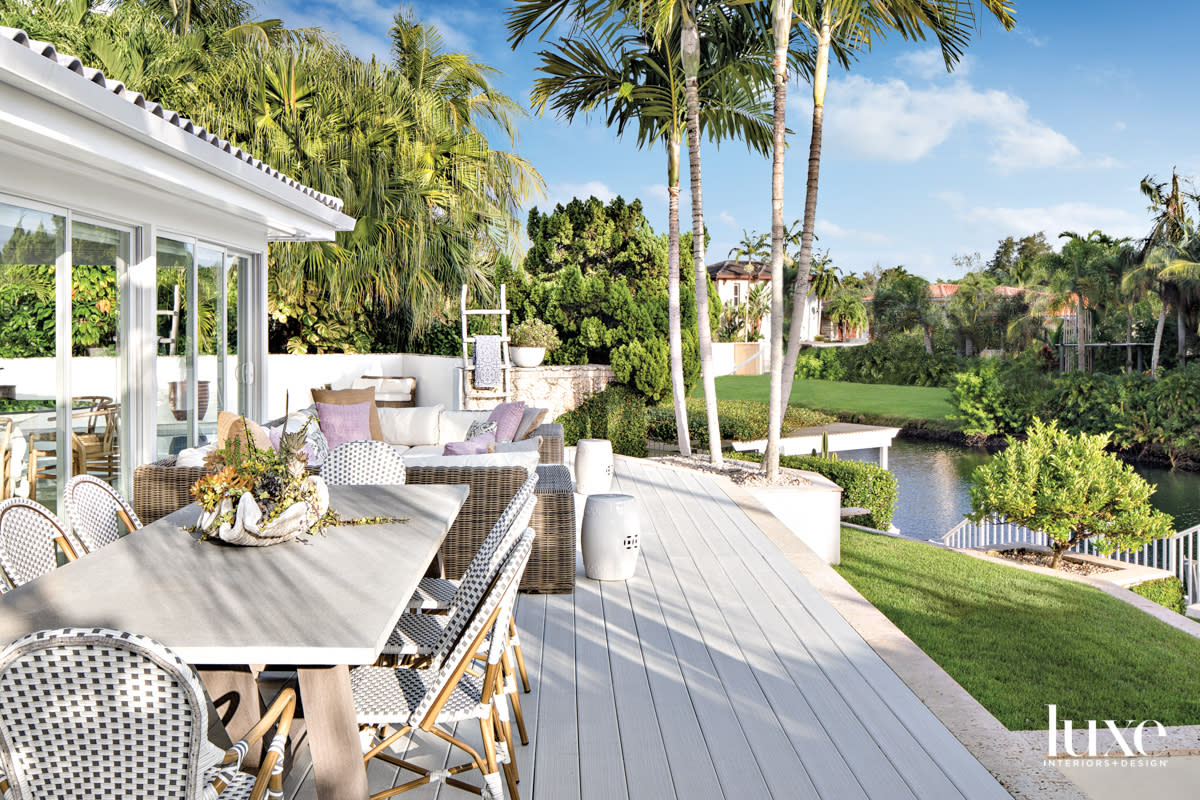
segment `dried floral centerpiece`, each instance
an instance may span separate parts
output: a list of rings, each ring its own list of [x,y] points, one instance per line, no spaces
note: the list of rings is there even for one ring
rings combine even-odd
[[[207,538],[216,538],[236,545],[261,546],[288,541],[303,533],[317,533],[326,522],[329,505],[329,491],[323,479],[306,473],[306,457],[301,451],[305,442],[306,424],[299,431],[282,434],[278,450],[257,447],[249,436],[231,438],[226,445],[208,457],[209,472],[195,483],[191,490],[203,512],[196,526]]]

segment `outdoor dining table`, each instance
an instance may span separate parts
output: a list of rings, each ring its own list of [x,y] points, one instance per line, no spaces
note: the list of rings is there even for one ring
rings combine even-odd
[[[237,547],[200,539],[184,529],[198,519],[198,505],[187,506],[102,549],[0,596],[0,645],[37,630],[71,626],[102,627],[144,634],[165,644],[187,662],[201,668],[212,696],[252,665],[294,665],[298,675],[317,792],[319,800],[365,800],[368,791],[349,678],[349,667],[374,662],[467,498],[469,487],[461,485],[331,486],[331,506],[344,519],[391,518],[403,521],[336,526],[316,535],[268,547]]]

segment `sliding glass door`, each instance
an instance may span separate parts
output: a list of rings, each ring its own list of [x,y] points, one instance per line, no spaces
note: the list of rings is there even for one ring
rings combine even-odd
[[[157,455],[161,457],[215,441],[218,411],[227,410],[240,413],[238,379],[241,374],[238,345],[238,287],[241,273],[249,268],[250,259],[201,242],[161,237],[157,239],[158,355],[156,368],[158,390]]]

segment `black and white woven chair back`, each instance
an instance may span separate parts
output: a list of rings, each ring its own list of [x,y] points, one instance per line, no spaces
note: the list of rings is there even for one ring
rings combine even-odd
[[[450,604],[451,608],[463,605],[473,606],[478,603],[483,591],[493,578],[519,536],[529,524],[537,501],[535,491],[538,480],[537,472],[532,472],[505,508],[464,572]]]
[[[342,444],[332,450],[321,466],[321,476],[328,485],[401,485],[405,483],[405,469],[403,460],[388,443],[381,441],[350,441]]]
[[[497,621],[495,617],[510,592],[514,597],[531,554],[535,535],[533,529],[527,529],[509,553],[495,581],[489,588],[479,606],[468,614],[469,618],[458,634],[442,652],[434,655],[431,669],[437,669],[436,677],[427,683],[427,691],[410,716],[409,723],[416,726],[421,724],[456,673],[458,666],[475,655],[481,632],[486,634],[488,626]],[[455,616],[466,612],[454,611]]]
[[[89,553],[118,540],[125,525],[119,517],[123,513],[135,530],[141,528],[142,524],[130,505],[107,483],[92,475],[80,475],[72,478],[67,483],[65,495],[66,520],[70,523],[75,542],[82,547],[82,552]]]
[[[66,526],[48,509],[33,501],[23,498],[11,498],[0,502],[0,565],[7,580],[4,586],[0,586],[0,593],[24,584],[53,570],[57,565],[57,554],[55,543],[57,537],[66,537]]]
[[[8,646],[0,656],[0,760],[16,799],[67,800],[96,797],[204,799],[202,771],[222,759],[221,751],[207,742],[207,709],[202,689],[190,668],[164,646],[146,637],[112,630],[68,628],[31,633]]]

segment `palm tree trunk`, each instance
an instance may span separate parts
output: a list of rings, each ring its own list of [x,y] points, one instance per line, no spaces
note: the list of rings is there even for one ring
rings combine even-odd
[[[1086,371],[1086,347],[1084,317],[1083,318],[1084,309],[1081,294],[1077,292],[1076,325],[1077,323],[1077,367],[1080,372]]]
[[[668,249],[668,289],[669,345],[672,388],[679,452],[684,457],[690,457],[691,452],[686,403],[686,391],[683,366],[681,334],[679,202],[680,183],[679,172],[681,143],[678,135],[673,132],[668,143],[669,240]]]
[[[801,248],[797,264],[797,273],[793,290],[794,296],[789,340],[785,357],[782,366],[782,374],[788,378],[789,396],[782,404],[785,409],[787,405],[800,349],[806,306],[815,222],[823,132],[823,109],[828,76],[829,54],[832,31],[827,9],[818,37],[816,61],[813,76],[813,96],[814,102],[807,178],[806,197],[801,240]]]
[[[709,312],[701,182],[698,83],[699,59],[699,34],[694,16],[685,12],[681,38],[681,58],[684,67],[685,79],[687,138],[689,157],[694,266],[696,278],[696,292],[698,343],[707,420],[711,464],[723,467],[722,442],[720,433],[712,358],[712,342]]]
[[[1154,342],[1152,350],[1151,369],[1151,376],[1156,379],[1161,347],[1162,338],[1165,325],[1165,320],[1167,308],[1165,300],[1165,293],[1159,293],[1162,300],[1159,317],[1157,322]]]
[[[1184,310],[1183,305],[1183,294],[1181,289],[1178,293],[1176,307],[1178,366],[1182,368],[1186,365],[1186,327]]]
[[[784,407],[782,383],[784,378],[783,349],[783,328],[784,280],[783,267],[784,245],[784,217],[783,212],[785,177],[787,72],[787,57],[793,0],[774,0],[773,28],[775,51],[773,67],[774,77],[771,261],[771,360],[767,446],[764,455],[764,465],[768,482],[777,481],[779,474],[780,442]]]

